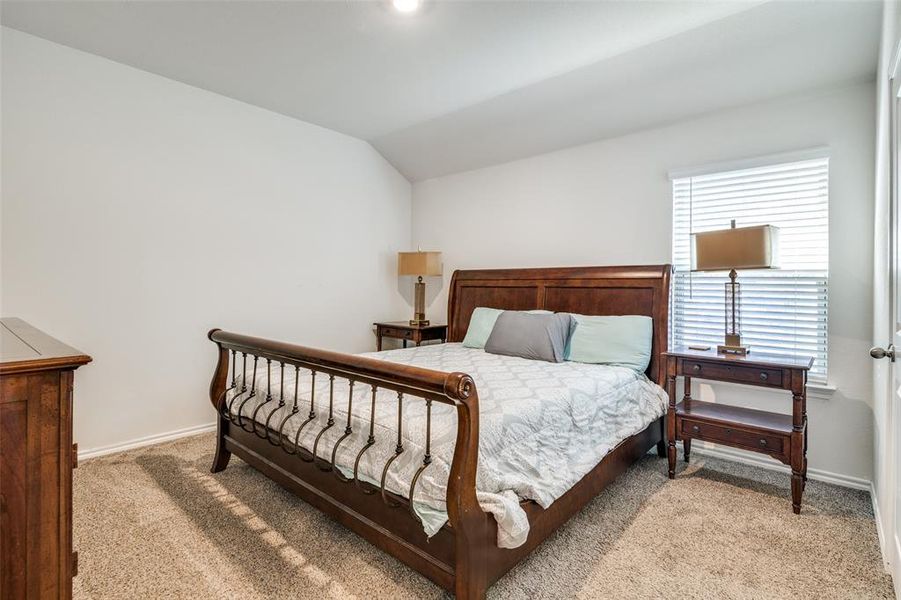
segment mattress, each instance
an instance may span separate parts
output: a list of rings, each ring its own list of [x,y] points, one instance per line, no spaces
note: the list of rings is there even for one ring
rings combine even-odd
[[[362,354],[372,358],[447,372],[460,371],[473,377],[479,397],[480,438],[476,488],[479,503],[498,523],[498,546],[511,549],[525,543],[530,525],[520,502],[529,499],[546,508],[578,482],[619,442],[637,433],[664,414],[667,403],[666,393],[643,374],[629,368],[568,362],[552,363],[491,354],[452,343]],[[430,460],[415,487],[414,507],[428,536],[436,534],[447,521],[446,504],[447,483],[455,444],[457,417],[455,407],[432,402]],[[271,383],[263,359],[256,368],[256,396],[245,402],[247,395],[226,395],[231,412],[249,420],[256,411],[256,421],[277,428],[292,411],[295,392],[295,368],[286,365],[284,377],[275,362],[271,366]],[[422,464],[426,448],[426,403],[420,398],[404,396],[402,403],[403,416],[400,438],[404,449],[388,470],[385,483],[387,490],[407,498],[413,477]],[[386,461],[394,455],[398,442],[398,393],[380,388],[375,396],[374,444],[361,456],[357,474],[361,479],[379,484]],[[316,418],[301,430],[300,444],[310,451],[329,416],[329,379],[319,372],[314,381],[309,370],[299,370],[297,392],[299,411],[284,423],[283,433],[293,438],[309,414],[312,391]],[[356,382],[353,389],[350,424],[354,432],[340,444],[334,461],[345,475],[352,474],[357,455],[369,439],[372,387]],[[333,448],[347,427],[349,386],[345,379],[334,380],[333,425],[322,434],[316,455],[330,461]],[[251,364],[244,375],[249,390],[254,374]],[[256,410],[269,393],[275,399]],[[285,406],[278,408],[278,398],[284,398]],[[241,390],[241,374],[236,389]]]

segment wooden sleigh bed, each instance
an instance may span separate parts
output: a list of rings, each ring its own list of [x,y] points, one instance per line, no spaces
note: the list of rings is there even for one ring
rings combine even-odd
[[[212,468],[214,473],[225,469],[232,453],[370,542],[394,556],[461,599],[483,598],[488,587],[501,577],[636,461],[656,445],[659,456],[665,456],[663,417],[616,445],[595,468],[545,510],[530,500],[521,504],[528,516],[530,529],[526,543],[510,550],[497,546],[497,524],[492,515],[483,511],[475,495],[479,445],[479,395],[472,377],[462,372],[447,373],[365,357],[303,347],[214,329],[208,336],[218,347],[218,361],[210,388],[210,398],[219,415],[216,451]],[[455,408],[457,417],[456,443],[447,486],[447,524],[429,540],[408,499],[386,490],[384,474],[380,486],[353,476],[345,476],[326,459],[328,451],[311,452],[282,432],[285,423],[261,423],[232,414],[226,398],[236,396],[236,370],[245,367],[248,361],[255,361],[293,377],[301,368],[330,381],[341,378],[373,390],[373,409],[376,389],[397,392],[397,429],[402,426],[404,402],[442,403]],[[552,268],[455,271],[450,285],[448,307],[448,342],[462,342],[474,308],[481,306],[515,310],[542,309],[591,315],[646,315],[653,318],[652,356],[646,375],[663,387],[666,368],[659,355],[667,350],[670,265],[653,266]],[[296,398],[292,416],[313,423],[316,406],[297,406]],[[428,446],[416,478],[430,463]],[[266,397],[266,402],[290,403],[290,399]],[[374,440],[373,424],[369,423],[369,444]],[[399,439],[396,457],[404,451]],[[356,462],[368,448],[362,447]]]

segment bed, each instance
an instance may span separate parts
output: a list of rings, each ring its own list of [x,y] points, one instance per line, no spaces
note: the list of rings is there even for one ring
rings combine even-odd
[[[482,598],[487,588],[652,447],[665,456],[663,418],[666,402],[660,353],[666,351],[670,265],[651,266],[455,271],[449,288],[447,344],[359,355],[341,354],[215,330],[208,335],[220,352],[209,395],[219,415],[213,473],[225,468],[232,453],[360,535],[461,598]],[[652,317],[652,359],[644,375],[623,367],[571,363],[550,363],[496,355],[461,346],[473,311],[478,306],[515,310],[542,309],[591,315],[646,315]]]

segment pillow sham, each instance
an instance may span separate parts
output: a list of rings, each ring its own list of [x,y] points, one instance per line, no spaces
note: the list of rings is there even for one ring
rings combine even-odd
[[[567,313],[551,314],[543,313],[539,314],[515,311],[506,311],[497,317],[494,327],[485,345],[485,351],[490,353],[551,362],[563,362],[566,345],[572,327],[572,317]]]
[[[585,363],[618,365],[628,367],[643,373],[647,368],[651,357],[652,337],[652,319],[647,316],[634,315],[616,316],[591,316],[572,314],[572,328],[565,354],[566,360]]]
[[[462,342],[463,346],[469,348],[483,349],[500,314],[504,312],[504,310],[484,307],[476,307],[472,314],[467,332]]]

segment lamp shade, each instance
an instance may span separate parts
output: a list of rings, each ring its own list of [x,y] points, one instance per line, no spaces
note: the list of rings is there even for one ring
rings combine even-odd
[[[403,276],[407,275],[420,276],[435,276],[442,275],[441,252],[431,251],[419,251],[415,252],[398,252],[398,275]]]
[[[777,268],[779,228],[769,225],[726,229],[693,234],[694,245],[693,260],[693,271],[707,271]]]

